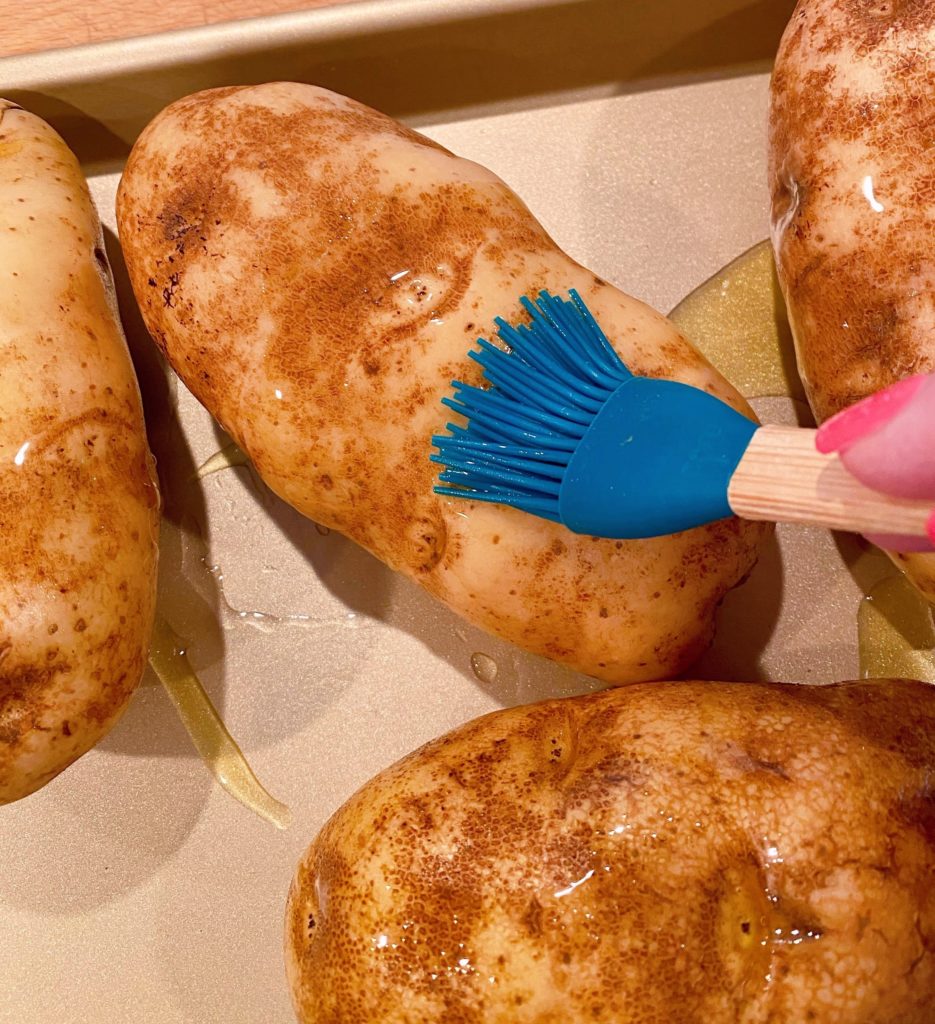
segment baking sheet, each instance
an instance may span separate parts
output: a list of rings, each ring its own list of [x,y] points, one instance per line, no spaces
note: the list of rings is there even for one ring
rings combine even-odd
[[[166,103],[195,88],[276,78],[307,80],[349,93],[416,125],[437,141],[500,172],[568,252],[616,284],[664,310],[766,234],[765,121],[768,63],[793,2],[577,0],[569,3],[388,0],[74,51],[0,61],[0,91],[50,118],[83,157],[103,219],[167,498],[159,608],[186,643],[189,659],[260,777],[295,813],[292,828],[280,833],[237,804],[210,780],[152,672],[113,734],[41,793],[0,811],[0,1017],[3,1024],[89,1022],[286,1024],[293,1020],[282,968],[281,926],[285,895],[295,862],[324,819],[365,779],[422,742],[473,716],[510,704],[589,690],[593,682],[485,637],[350,543],[299,517],[266,490],[244,466],[197,478],[197,469],[228,443],[206,413],[162,365],[132,306],[113,231],[113,197],[122,160],[140,127]],[[868,576],[845,567],[863,556],[819,531],[783,530],[749,582],[724,603],[720,640],[698,672],[730,678],[779,677],[818,681],[857,675],[855,611]],[[774,420],[795,415],[788,402],[769,398],[760,410]]]

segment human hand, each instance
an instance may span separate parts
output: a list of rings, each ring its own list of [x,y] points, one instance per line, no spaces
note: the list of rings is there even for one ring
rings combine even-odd
[[[880,547],[901,552],[931,551],[935,542],[935,374],[907,378],[853,405],[825,422],[818,431],[816,445],[822,453],[837,452],[848,471],[862,483],[878,491],[898,497],[933,500],[933,513],[928,522],[929,539],[894,535],[875,535],[867,538]]]

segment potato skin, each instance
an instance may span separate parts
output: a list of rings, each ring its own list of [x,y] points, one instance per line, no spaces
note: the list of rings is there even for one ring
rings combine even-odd
[[[492,713],[429,743],[368,782],[330,819],[299,863],[288,898],[285,940],[287,969],[297,1015],[302,1024],[474,1024],[573,1024],[596,1021],[620,1024],[716,1024],[809,1021],[819,1024],[927,1024],[935,1004],[935,796],[935,689],[910,681],[870,681],[825,687],[699,682],[645,684]]]
[[[772,79],[769,118],[769,172],[773,245],[796,344],[798,364],[811,405],[819,421],[902,377],[935,370],[935,52],[935,6],[928,0],[800,0],[781,42]],[[926,596],[935,601],[935,558],[927,555],[894,556]]]
[[[578,287],[634,371],[696,383],[748,411],[741,400],[663,317],[596,278],[562,253],[517,197],[496,176],[363,105],[309,85],[275,83],[202,92],[172,104],[146,128],[131,153],[118,195],[119,231],[135,291],[150,331],[186,384],[244,448],[269,486],[307,516],[350,537],[475,623],[525,648],[611,681],[661,677],[684,669],[709,643],[718,601],[750,570],[767,527],[730,520],[659,541],[618,543],[583,537],[512,510],[438,498],[431,492],[437,470],[429,461],[431,435],[444,429],[446,415],[439,402],[454,378],[479,379],[467,355],[477,336],[491,334],[494,316],[519,317],[521,294]]]
[[[0,673],[0,803],[10,802],[37,790],[95,744],[116,721],[141,678],[146,661],[154,609],[157,547],[158,497],[144,426],[139,390],[118,318],[100,225],[77,160],[47,123],[0,99],[0,381]]]

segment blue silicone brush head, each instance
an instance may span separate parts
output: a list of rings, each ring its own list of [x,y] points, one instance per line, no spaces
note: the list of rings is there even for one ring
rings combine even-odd
[[[567,526],[575,532],[620,539],[646,538],[672,533],[729,516],[727,485],[758,425],[707,392],[677,382],[634,376],[627,368],[578,294],[572,289],[567,300],[542,291],[536,301],[520,299],[531,321],[513,326],[497,317],[497,334],[505,349],[483,338],[469,356],[481,365],[490,387],[480,388],[454,380],[454,396],[441,401],[467,421],[466,426],[448,423],[448,434],[434,436],[432,460],[445,466],[435,491],[439,494],[508,505]]]

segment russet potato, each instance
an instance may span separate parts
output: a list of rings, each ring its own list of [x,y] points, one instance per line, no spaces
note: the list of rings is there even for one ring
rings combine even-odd
[[[480,627],[530,650],[612,682],[657,678],[683,670],[709,643],[719,600],[749,571],[769,527],[729,520],[671,537],[642,542],[616,542],[580,536],[511,509],[435,497],[430,436],[444,429],[447,414],[440,404],[453,378],[479,380],[468,353],[478,335],[491,335],[495,315],[518,318],[522,294],[578,288],[634,372],[676,378],[706,389],[750,414],[744,402],[664,317],[605,283],[561,252],[517,196],[494,174],[357,102],[305,84],[274,83],[201,92],[172,104],[145,129],[131,153],[118,193],[118,227],[133,286],[151,334],[186,384],[244,449],[269,487],[300,511],[353,539]]]
[[[927,0],[871,3],[851,0],[800,0],[781,42],[772,79],[769,120],[769,175],[772,203],[772,237],[796,346],[798,364],[811,405],[819,421],[903,377],[935,370],[935,6]],[[927,598],[935,601],[935,555],[916,554],[893,556]]]
[[[158,517],[158,494],[144,427],[139,389],[119,322],[101,228],[76,158],[48,124],[9,102],[0,100],[0,559],[0,803],[10,802],[37,790],[97,742],[117,720],[140,680],[146,663],[155,602]]]
[[[935,1003],[935,821],[935,688],[902,680],[811,686],[698,682],[641,684],[489,714],[429,743],[368,782],[328,821],[299,864],[288,899],[285,942],[288,976],[300,1024],[735,1024],[844,1024],[930,1024]]]

